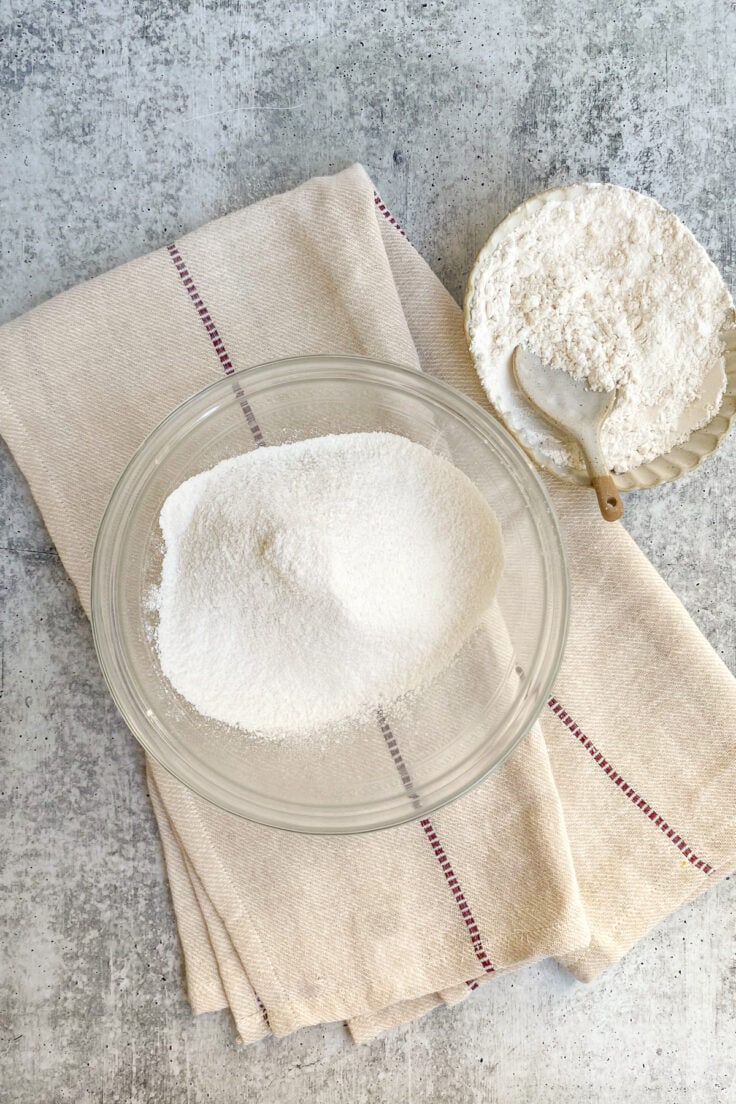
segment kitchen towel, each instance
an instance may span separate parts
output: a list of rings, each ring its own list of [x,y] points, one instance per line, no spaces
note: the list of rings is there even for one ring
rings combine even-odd
[[[227,815],[191,793],[152,760],[147,764],[194,1012],[230,1007],[244,1042],[319,1022],[346,1019],[357,1042],[443,1003],[454,1004],[497,974],[553,954],[584,981],[616,962],[657,921],[728,874],[736,858],[736,682],[622,526],[599,523],[593,496],[544,477],[559,516],[569,558],[572,603],[569,641],[563,668],[538,723],[499,770],[467,796],[419,821],[367,836],[327,838],[283,833]],[[23,471],[88,614],[91,558],[97,526],[116,479],[141,441],[175,405],[224,373],[280,357],[320,353],[363,354],[424,369],[486,404],[467,353],[459,308],[406,239],[359,165],[215,221],[167,247],[64,293],[0,329],[0,429]],[[600,685],[617,686],[614,698],[600,694]]]

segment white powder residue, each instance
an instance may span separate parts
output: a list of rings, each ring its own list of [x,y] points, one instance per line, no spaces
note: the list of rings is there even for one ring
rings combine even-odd
[[[426,684],[447,666],[476,628],[495,594],[503,563],[501,530],[493,512],[474,484],[453,465],[419,445],[392,434],[360,433],[324,437],[258,450],[225,461],[183,483],[165,500],[160,519],[165,548],[161,582],[155,601],[159,614],[157,641],[163,675],[202,714],[242,729],[267,735],[290,730],[313,730],[374,709]]]
[[[529,348],[552,366],[585,380],[593,390],[618,390],[615,405],[602,430],[601,442],[611,468],[622,473],[667,452],[712,418],[719,408],[725,385],[722,330],[732,319],[733,301],[715,265],[688,229],[673,214],[645,195],[616,186],[594,184],[579,186],[571,198],[546,202],[527,216],[478,265],[469,290],[468,323],[474,360],[489,397],[523,439],[558,463],[582,467],[582,458],[545,425],[542,431],[521,395],[499,383],[499,364],[518,343]]]

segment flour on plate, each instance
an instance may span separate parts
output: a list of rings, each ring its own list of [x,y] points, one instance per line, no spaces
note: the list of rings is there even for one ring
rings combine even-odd
[[[229,459],[181,484],[167,499],[159,516],[165,547],[161,582],[154,600],[160,619],[156,636],[162,671],[176,690],[203,715],[265,736],[293,730],[307,732],[370,711],[428,683],[445,668],[478,626],[495,593],[503,565],[501,530],[492,509],[470,479],[453,465],[422,446],[390,433],[359,433],[323,437],[262,449]]]
[[[503,377],[510,352],[517,344],[525,345],[553,367],[585,380],[593,390],[617,390],[616,404],[601,433],[602,448],[613,470],[624,472],[669,451],[712,418],[720,406],[725,386],[723,329],[732,319],[733,301],[718,271],[692,233],[671,213],[647,196],[615,185],[589,184],[570,189],[570,198],[543,201],[482,256],[471,278],[466,315],[475,364],[491,401],[526,444],[539,449],[558,464],[583,468],[582,456],[533,413],[524,399]]]

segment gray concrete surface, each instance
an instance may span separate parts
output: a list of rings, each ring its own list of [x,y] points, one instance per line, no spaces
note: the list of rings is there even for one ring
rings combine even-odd
[[[647,190],[683,216],[734,284],[735,72],[736,7],[730,2],[484,0],[254,3],[160,0],[2,0],[1,9],[0,319],[10,318],[59,290],[162,243],[205,220],[309,176],[362,160],[417,246],[456,295],[478,246],[502,215],[525,196],[558,181],[606,179]],[[579,986],[552,963],[499,979],[453,1011],[440,1011],[362,1048],[351,1047],[338,1024],[243,1049],[224,1013],[193,1020],[183,997],[179,952],[138,748],[116,715],[97,668],[88,627],[13,461],[0,453],[3,675],[1,809],[0,1100],[17,1104],[56,1102],[355,1102],[736,1101],[736,974],[733,926],[736,880],[730,880],[663,925],[595,985]],[[732,669],[736,668],[734,459],[736,434],[716,458],[677,485],[627,500],[627,524]]]

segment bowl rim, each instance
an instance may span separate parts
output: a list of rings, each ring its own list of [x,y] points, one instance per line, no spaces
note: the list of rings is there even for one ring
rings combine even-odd
[[[423,817],[467,794],[501,766],[536,722],[552,689],[565,654],[569,626],[570,584],[567,557],[557,515],[538,472],[503,423],[463,393],[431,374],[388,361],[347,354],[313,355],[277,359],[244,368],[212,382],[180,403],[144,438],[120,474],[100,520],[93,553],[91,580],[91,621],[94,644],[103,675],[120,714],[144,750],[191,791],[225,811],[269,827],[306,834],[348,835],[381,830]],[[493,761],[435,798],[424,801],[419,809],[407,798],[403,811],[358,824],[326,823],[324,815],[296,821],[265,807],[244,808],[212,790],[187,757],[169,743],[166,756],[136,698],[137,687],[126,666],[120,636],[115,630],[115,577],[114,539],[120,542],[134,512],[136,489],[140,495],[145,486],[144,473],[153,471],[150,454],[166,442],[171,449],[181,440],[168,432],[200,406],[213,406],[207,401],[229,393],[237,397],[236,388],[253,393],[251,385],[265,375],[269,385],[317,379],[322,382],[350,379],[381,385],[392,381],[426,402],[428,397],[412,386],[416,380],[424,393],[428,387],[441,406],[461,419],[485,441],[490,436],[495,447],[525,481],[524,491],[534,499],[527,507],[542,506],[538,516],[530,509],[535,527],[544,526],[549,548],[543,556],[547,586],[554,571],[553,607],[545,626],[546,647],[551,658],[543,678],[536,678],[536,690],[528,696],[520,716],[512,715],[510,726],[519,730]],[[339,816],[345,816],[345,806],[333,806]],[[541,643],[535,655],[535,664],[540,664]],[[298,809],[293,801],[282,808]]]
[[[708,423],[693,431],[685,441],[650,461],[622,473],[611,473],[619,493],[650,489],[675,480],[693,470],[716,451],[729,431],[736,415],[736,347],[734,341],[727,341],[724,362],[726,384],[720,406]],[[580,181],[573,184],[553,186],[530,196],[510,211],[494,229],[477,254],[467,279],[463,307],[463,316],[466,338],[475,367],[475,357],[472,351],[471,303],[474,299],[476,276],[482,264],[512,230],[548,202],[561,202],[595,188],[615,187],[644,197],[671,214],[675,214],[646,193],[624,186],[601,181]],[[515,440],[540,468],[566,483],[586,487],[591,487],[589,474],[555,462],[539,448],[528,444],[521,434],[508,420],[507,414],[496,405],[488,393],[476,366],[476,372],[491,407]],[[731,309],[732,323],[736,323],[736,312]]]

